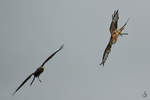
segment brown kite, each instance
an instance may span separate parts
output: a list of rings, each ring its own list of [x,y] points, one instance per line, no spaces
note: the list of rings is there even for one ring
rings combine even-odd
[[[40,75],[44,70],[44,66],[47,62],[48,61],[58,52],[62,49],[64,45],[61,45],[61,47],[51,55],[42,63],[40,67],[36,69],[36,71],[30,74],[22,83],[14,92],[13,95],[27,82],[31,77],[32,76],[34,76],[32,82],[30,83],[30,87],[31,86],[35,79],[36,78],[38,78],[40,82],[42,82],[39,77]]]
[[[122,33],[122,32],[127,24],[128,20],[127,21],[121,28],[117,29],[119,16],[118,11],[119,10],[115,11],[114,12],[112,16],[112,21],[110,25],[110,30],[109,28],[111,36],[108,44],[105,50],[103,55],[102,62],[99,64],[104,66],[105,63],[111,50],[112,45],[116,43],[119,35],[122,35],[120,36],[124,35],[128,35],[128,33]]]

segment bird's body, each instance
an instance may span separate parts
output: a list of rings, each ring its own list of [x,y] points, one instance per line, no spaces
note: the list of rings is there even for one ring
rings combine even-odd
[[[22,83],[14,92],[13,95],[27,82],[31,77],[32,76],[34,76],[32,82],[30,84],[31,86],[34,81],[36,77],[37,78],[38,78],[41,83],[41,81],[39,77],[41,74],[42,73],[44,72],[44,66],[46,63],[48,61],[58,52],[62,49],[64,45],[61,46],[61,47],[48,57],[41,65],[41,66],[36,69],[35,72],[31,73]]]
[[[39,77],[42,72],[44,72],[44,67],[42,66],[38,68],[37,69],[34,73],[33,75],[36,77]]]
[[[111,36],[108,44],[105,50],[103,55],[102,62],[99,64],[104,66],[105,63],[111,50],[112,45],[116,43],[118,39],[119,36],[122,35],[127,35],[127,33],[122,33],[122,32],[127,24],[128,20],[127,21],[121,28],[117,29],[119,16],[118,11],[118,10],[113,12],[115,13],[112,15],[112,21],[110,25],[110,30],[109,28]]]
[[[111,36],[112,38],[113,44],[115,44],[116,43],[119,36],[120,35],[122,35],[122,29],[121,31],[122,28],[119,29],[114,31]]]

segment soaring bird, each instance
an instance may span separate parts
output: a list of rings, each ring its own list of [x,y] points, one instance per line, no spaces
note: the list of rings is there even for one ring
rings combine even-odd
[[[118,25],[119,14],[117,9],[116,12],[115,10],[112,16],[112,21],[110,25],[110,30],[109,28],[111,36],[108,44],[103,54],[102,62],[99,64],[104,66],[105,63],[111,50],[112,45],[116,43],[118,38],[118,36],[127,35],[129,34],[127,33],[122,33],[122,32],[127,24],[129,19],[126,21],[126,22],[121,28],[117,29]]]
[[[41,66],[36,69],[35,72],[31,73],[22,83],[13,93],[13,96],[27,81],[32,77],[30,76],[34,76],[32,82],[31,80],[30,86],[31,86],[35,79],[36,78],[38,78],[40,82],[42,82],[39,77],[44,70],[44,66],[47,62],[48,61],[58,52],[62,49],[64,45],[61,45],[61,47],[48,57],[41,65]]]

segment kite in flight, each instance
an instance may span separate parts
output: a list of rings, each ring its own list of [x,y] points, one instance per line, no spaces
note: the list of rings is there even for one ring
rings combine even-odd
[[[124,35],[128,35],[128,33],[122,33],[122,32],[127,24],[129,19],[127,21],[121,28],[117,29],[119,16],[118,11],[119,10],[115,11],[114,12],[112,16],[112,21],[110,25],[110,30],[109,28],[111,36],[108,44],[103,54],[102,62],[99,64],[104,66],[105,63],[111,50],[112,45],[116,43],[119,35],[121,36]]]
[[[58,52],[62,49],[64,45],[61,45],[61,47],[47,58],[42,64],[41,66],[36,69],[36,71],[29,75],[22,83],[14,92],[13,95],[27,82],[31,77],[32,76],[34,76],[32,82],[30,83],[30,87],[31,86],[35,79],[36,78],[38,78],[40,82],[42,82],[39,77],[40,75],[44,70],[44,66],[47,62],[48,61]]]

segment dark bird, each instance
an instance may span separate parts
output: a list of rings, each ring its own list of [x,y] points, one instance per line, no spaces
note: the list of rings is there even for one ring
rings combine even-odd
[[[109,28],[111,36],[108,44],[103,54],[102,62],[99,64],[104,66],[105,63],[111,50],[112,45],[116,43],[118,38],[118,36],[122,35],[120,36],[124,35],[128,35],[128,33],[122,33],[122,32],[127,24],[129,19],[127,21],[121,28],[117,29],[118,25],[118,21],[119,17],[118,10],[116,12],[115,10],[112,16],[112,21],[110,25],[110,30]]]
[[[47,58],[41,65],[41,66],[36,69],[35,72],[31,73],[22,83],[14,92],[13,95],[27,82],[31,77],[32,76],[34,76],[32,82],[31,80],[30,86],[31,86],[35,79],[36,78],[38,78],[40,82],[42,82],[39,77],[44,70],[44,66],[47,62],[48,61],[58,52],[62,49],[64,45],[61,45],[61,47]]]

